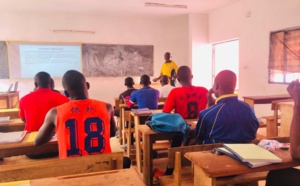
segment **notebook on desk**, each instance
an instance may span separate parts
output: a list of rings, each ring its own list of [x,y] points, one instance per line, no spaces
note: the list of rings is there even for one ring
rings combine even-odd
[[[242,162],[247,162],[251,161],[262,162],[279,163],[283,161],[278,157],[269,151],[257,145],[249,143],[250,144],[222,144],[222,146],[239,158]]]
[[[267,165],[272,163],[268,162],[260,162],[254,161],[242,162],[239,157],[238,157],[225,148],[223,147],[219,147],[221,148],[215,148],[214,151],[216,154],[220,155],[224,154],[241,162],[251,168],[261,167],[262,166]]]

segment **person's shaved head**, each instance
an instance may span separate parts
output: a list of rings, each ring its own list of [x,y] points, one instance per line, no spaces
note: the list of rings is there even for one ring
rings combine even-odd
[[[179,67],[179,68],[177,72],[177,78],[179,82],[182,86],[188,86],[186,85],[190,86],[191,85],[191,81],[193,77],[191,70],[188,66],[183,66]]]
[[[171,53],[170,52],[166,52],[164,56],[166,62],[167,60],[167,62],[170,61],[171,61]]]
[[[83,74],[75,70],[68,70],[64,75],[62,80],[62,84],[64,88],[67,92],[71,98],[76,96],[76,100],[79,96],[79,99],[83,97],[87,98],[87,91],[88,89],[85,77],[84,78]]]
[[[219,72],[215,78],[214,83],[213,89],[215,94],[218,97],[227,94],[233,94],[235,90],[237,78],[235,73],[229,70],[224,70],[220,72]]]
[[[169,80],[170,78],[168,76],[164,75],[163,74],[160,78],[160,82],[162,86],[165,85],[169,84]]]
[[[140,84],[144,86],[147,86],[151,84],[150,77],[147,75],[142,75],[140,80]]]
[[[41,71],[43,72],[39,72],[35,75],[34,79],[34,83],[36,88],[50,88],[51,84],[51,78],[50,74],[49,74],[46,72]]]

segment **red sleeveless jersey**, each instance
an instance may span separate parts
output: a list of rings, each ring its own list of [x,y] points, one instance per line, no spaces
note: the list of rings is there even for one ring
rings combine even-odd
[[[95,154],[107,153],[111,153],[110,140],[110,126],[109,115],[105,103],[100,101],[88,99],[86,100],[77,100],[66,103],[57,107],[57,116],[56,133],[58,142],[59,150],[59,158],[65,158],[75,156],[83,156]]]

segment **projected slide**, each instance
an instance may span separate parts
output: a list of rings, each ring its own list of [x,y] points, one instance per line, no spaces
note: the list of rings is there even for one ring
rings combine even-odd
[[[9,61],[10,65],[9,70],[10,78],[33,78],[38,72],[43,71],[47,72],[53,77],[62,77],[65,72],[72,69],[75,70],[82,71],[81,56],[81,44],[68,44],[34,43],[8,42],[7,48],[8,48]]]
[[[53,45],[26,45],[20,44],[20,56],[21,74],[21,78],[32,78],[37,73],[41,71],[45,71],[49,73],[53,77],[62,77],[64,73],[68,70],[72,69],[76,70],[81,71],[81,50],[80,46],[75,46]]]

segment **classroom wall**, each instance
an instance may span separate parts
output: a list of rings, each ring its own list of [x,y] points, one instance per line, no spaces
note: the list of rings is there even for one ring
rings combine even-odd
[[[300,27],[300,0],[244,0],[216,11],[209,14],[209,42],[216,42],[229,40],[235,38],[239,38],[240,44],[240,55],[239,59],[240,67],[239,78],[240,82],[239,87],[239,94],[240,98],[247,95],[262,95],[285,94],[287,85],[273,84],[268,84],[268,72],[269,38],[270,32],[291,27]],[[269,106],[255,106],[256,114],[259,116],[272,114]]]
[[[154,45],[154,75],[156,78],[159,74],[161,66],[164,61],[164,54],[167,50],[173,54],[173,59],[180,65],[186,64],[190,66],[189,57],[189,19],[188,15],[161,18],[157,17],[134,17],[94,16],[63,14],[50,14],[41,12],[33,13],[14,13],[0,12],[0,40],[28,41],[43,42],[62,42],[114,44],[129,44]],[[114,97],[116,97],[125,90],[124,81],[124,77],[119,77],[113,78],[105,77],[103,78],[90,78],[86,79],[91,83],[91,88],[89,92],[91,98],[103,100],[110,103],[114,103]],[[19,88],[21,97],[33,90],[33,79],[11,79],[9,80],[0,80],[0,90],[7,90],[10,82],[19,81]],[[65,33],[54,33],[52,29],[83,30],[95,31],[95,34]],[[61,82],[61,78],[55,78],[56,89],[62,89]],[[139,83],[139,77],[134,77],[135,83]]]

